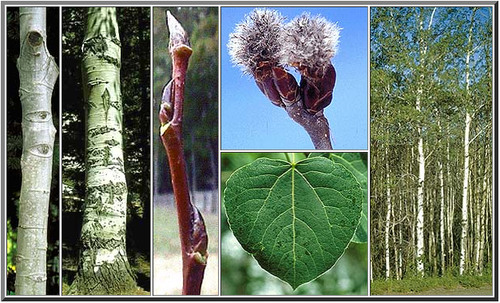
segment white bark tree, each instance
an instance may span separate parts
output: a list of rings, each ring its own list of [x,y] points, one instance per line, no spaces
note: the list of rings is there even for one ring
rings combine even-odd
[[[418,125],[417,129],[418,135],[418,164],[419,168],[418,177],[417,202],[417,211],[416,234],[417,242],[416,253],[417,271],[418,275],[423,276],[424,272],[423,255],[424,257],[424,194],[425,172],[424,138],[423,140],[422,126]],[[424,27],[424,13],[423,8],[420,8],[419,27],[420,37],[419,35],[420,52],[419,56],[420,60],[419,65],[420,71],[419,78],[419,82],[417,90],[415,107],[418,113],[422,111],[422,100],[424,92],[425,73],[427,61],[427,49],[428,49],[426,33],[428,33],[431,29],[436,8],[434,8],[431,15],[426,30]]]
[[[440,251],[441,261],[440,268],[441,274],[444,274],[445,268],[445,225],[446,224],[445,219],[445,209],[444,186],[443,162],[440,159],[439,164],[439,172],[440,204],[440,218],[439,222],[440,232]],[[439,130],[441,127],[439,124]]]
[[[53,148],[56,130],[53,123],[51,109],[51,96],[59,71],[54,59],[49,53],[47,48],[46,17],[46,9],[41,7],[21,7],[19,11],[20,35],[20,56],[17,62],[20,79],[19,95],[21,100],[22,109],[23,151],[21,161],[22,181],[19,205],[19,217],[16,264],[16,274],[15,291],[17,295],[45,295],[47,275],[46,269],[47,229],[48,212],[52,174],[52,166]]]
[[[390,279],[390,248],[389,244],[391,217],[391,212],[392,208],[390,184],[389,163],[387,146],[385,150],[386,176],[387,186],[386,190],[387,198],[387,208],[385,224],[385,263],[386,271],[385,275],[386,279]]]
[[[460,275],[463,275],[466,270],[468,227],[468,210],[469,166],[469,148],[470,140],[469,142],[470,128],[472,120],[471,115],[466,105],[464,139],[464,171],[463,184],[462,207],[462,219],[461,224],[462,230],[460,239],[461,243],[461,249],[459,271]],[[465,78],[466,104],[470,101],[470,59],[472,52],[472,39],[474,20],[476,9],[473,9],[471,16],[468,37],[468,41],[465,65]]]
[[[128,294],[137,287],[126,255],[126,233],[127,187],[125,179],[122,132],[122,104],[120,86],[121,47],[116,16],[116,8],[108,7],[96,7],[88,9],[86,32],[82,48],[83,52],[83,81],[87,112],[86,169],[86,193],[80,242],[81,248],[77,275],[68,294],[79,295]]]

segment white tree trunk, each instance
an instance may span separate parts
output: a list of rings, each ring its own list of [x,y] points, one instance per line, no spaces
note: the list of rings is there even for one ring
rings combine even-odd
[[[442,275],[445,271],[445,259],[446,255],[445,250],[445,227],[446,223],[445,218],[445,208],[444,187],[444,183],[443,166],[442,161],[439,161],[439,169],[440,191],[440,220],[439,224],[440,228],[440,250],[441,260],[440,269]]]
[[[466,270],[467,247],[468,221],[468,198],[469,176],[469,139],[471,122],[472,122],[471,116],[466,106],[465,128],[464,133],[464,170],[462,204],[462,216],[461,225],[462,229],[461,236],[461,250],[459,270],[461,276]],[[466,97],[467,103],[469,102],[470,90],[470,58],[472,51],[472,33],[475,10],[475,8],[471,16],[469,31],[467,52],[466,57],[465,75],[466,89]]]
[[[449,268],[453,268],[453,252],[454,252],[453,248],[454,244],[453,233],[454,211],[454,207],[455,201],[454,197],[453,186],[449,186],[447,192],[447,196],[448,196],[447,200],[448,204],[447,215],[447,228],[448,250],[448,264]],[[450,146],[449,137],[448,135],[447,144],[447,156],[446,160],[447,166],[447,183],[451,182],[450,166],[451,162],[450,155]],[[449,129],[447,126],[447,133],[449,136]]]
[[[417,212],[416,233],[417,243],[416,252],[417,274],[420,276],[424,276],[424,266],[423,262],[424,250],[424,235],[423,231],[424,221],[424,193],[425,171],[425,165],[424,144],[422,130],[422,126],[419,125],[417,129],[418,135],[418,161],[419,167],[417,197]],[[423,89],[425,77],[424,73],[426,64],[427,48],[426,42],[423,36],[424,35],[423,14],[423,8],[420,8],[420,12],[421,16],[419,25],[420,35],[420,43],[421,47],[420,52],[420,68],[419,83],[416,98],[416,110],[421,113],[421,100],[423,96]],[[434,8],[428,24],[427,31],[431,28],[436,8]]]
[[[16,276],[15,289],[16,295],[44,295],[46,291],[46,285],[47,275],[46,270],[47,226],[48,212],[52,174],[52,166],[53,148],[56,130],[53,123],[51,109],[51,96],[59,71],[54,59],[49,53],[47,48],[46,19],[46,8],[34,7],[21,7],[19,11],[20,33],[20,56],[17,62],[20,79],[20,85],[19,92],[22,108],[23,151],[21,161],[22,181],[19,205],[19,217],[16,265]]]
[[[390,279],[390,254],[389,239],[390,229],[391,211],[392,207],[391,196],[390,184],[389,163],[387,153],[387,146],[385,151],[386,157],[386,179],[387,185],[386,191],[387,205],[387,209],[385,225],[385,275],[386,279]]]
[[[418,146],[418,154],[419,172],[418,179],[417,202],[417,219],[416,226],[417,248],[416,256],[417,262],[417,271],[420,276],[424,276],[424,266],[423,262],[424,248],[424,235],[423,231],[424,225],[424,192],[425,170],[425,159],[423,149],[423,139],[421,133],[421,127],[418,130],[419,135]],[[417,97],[417,110],[421,111],[420,110],[420,101]]]
[[[124,169],[124,160],[122,143],[122,101],[120,87],[121,44],[119,38],[115,7],[94,7],[88,9],[87,28],[82,48],[83,52],[82,71],[87,113],[86,172],[86,193],[80,242],[82,246],[80,253],[78,272],[69,293],[82,295],[123,294],[135,288],[134,276],[129,265],[126,252],[126,234],[127,188]]]

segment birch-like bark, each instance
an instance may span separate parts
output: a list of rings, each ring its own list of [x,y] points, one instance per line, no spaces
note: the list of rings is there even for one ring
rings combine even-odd
[[[417,243],[416,255],[417,269],[418,275],[423,276],[424,274],[423,255],[424,253],[424,237],[423,233],[424,215],[423,209],[424,207],[424,192],[425,170],[425,160],[423,146],[423,142],[422,127],[418,125],[418,159],[419,169],[418,178],[417,201],[416,239]],[[421,97],[423,92],[422,88],[423,84],[422,84],[424,76],[421,73],[420,78],[420,83],[419,87],[417,91],[416,102],[416,110],[421,113]],[[420,28],[422,31],[422,22]],[[423,53],[421,50],[421,57]]]
[[[482,204],[484,203],[483,196],[484,186],[483,188],[484,183],[479,180],[476,184],[477,192],[476,194],[477,196],[475,200],[476,202],[476,207],[475,212],[476,212],[475,235],[475,271],[479,274],[481,266],[480,261],[480,254],[482,243],[481,231],[482,219]],[[485,175],[485,171],[483,166],[483,169],[479,168],[476,170],[479,171],[479,175]],[[479,161],[475,162],[478,163]]]
[[[85,101],[87,116],[86,165],[86,193],[80,242],[81,247],[78,272],[68,294],[85,295],[128,294],[137,287],[126,254],[126,233],[127,187],[125,179],[122,132],[122,102],[120,88],[121,47],[116,16],[116,8],[106,7],[88,8],[86,32],[82,48],[83,54],[82,66]]]
[[[445,269],[445,227],[446,222],[445,221],[445,211],[444,213],[445,208],[444,189],[444,185],[443,166],[442,161],[439,161],[439,170],[440,192],[440,218],[439,222],[440,230],[440,255],[441,259],[440,270],[443,276]]]
[[[454,252],[453,248],[454,246],[453,231],[454,211],[454,207],[455,201],[453,191],[453,186],[449,186],[447,192],[447,200],[448,204],[447,213],[447,227],[448,249],[448,267],[452,268],[454,263],[453,258]],[[451,179],[450,166],[451,162],[450,153],[449,127],[446,128],[447,140],[447,150],[446,154],[447,172],[446,171],[447,179],[448,184]]]
[[[425,171],[425,163],[424,146],[422,130],[422,126],[419,125],[417,130],[418,134],[418,157],[419,171],[418,178],[417,201],[417,222],[416,227],[417,247],[416,252],[417,274],[423,277],[424,273],[423,254],[424,256],[424,236],[423,232],[424,220],[424,193]],[[419,31],[420,35],[419,39],[420,49],[420,72],[416,98],[416,110],[420,113],[422,109],[421,100],[423,96],[423,89],[425,76],[424,73],[426,65],[427,46],[424,36],[424,31],[430,31],[436,9],[433,10],[426,30],[424,28],[423,8],[420,8],[420,12]]]
[[[386,192],[387,204],[387,208],[385,226],[385,275],[386,279],[390,279],[390,249],[389,242],[390,224],[392,204],[391,199],[390,181],[389,167],[388,150],[387,152],[388,147],[385,147],[385,151],[386,175],[386,179],[387,185]]]
[[[460,239],[461,243],[461,249],[459,271],[460,275],[463,275],[466,270],[467,247],[468,221],[468,198],[469,176],[469,143],[470,128],[472,119],[466,105],[465,127],[464,134],[464,171],[463,184],[462,207],[462,211],[461,224],[462,230]],[[470,58],[472,51],[472,35],[474,16],[477,9],[474,9],[471,16],[468,38],[468,43],[466,56],[465,77],[466,100],[469,101],[470,93]]]
[[[17,62],[20,79],[19,93],[22,109],[23,150],[21,160],[22,180],[19,204],[19,219],[17,245],[15,293],[19,295],[46,295],[46,285],[47,275],[46,270],[47,228],[48,212],[52,174],[52,168],[53,148],[56,131],[53,123],[51,109],[51,96],[59,71],[54,59],[49,53],[47,47],[46,20],[46,9],[39,7],[21,7],[19,11],[20,33],[20,56]]]

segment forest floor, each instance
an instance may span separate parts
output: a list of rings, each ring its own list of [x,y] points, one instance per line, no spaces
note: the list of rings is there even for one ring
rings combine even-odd
[[[466,288],[462,286],[458,286],[454,288],[446,288],[442,287],[430,289],[424,291],[418,292],[388,292],[383,295],[400,295],[423,296],[492,296],[493,292],[492,285],[486,285],[476,288],[477,287],[471,288]]]
[[[409,295],[431,295],[436,296],[437,294],[440,296],[492,296],[493,292],[492,285],[487,285],[476,288],[466,288],[462,286],[459,286],[455,288],[449,289],[442,287],[424,291],[417,293],[406,294]]]
[[[423,296],[493,296],[493,291],[491,281],[491,275],[484,276],[442,277],[430,277],[422,279],[412,278],[405,280],[376,280],[371,285],[371,295],[400,295]]]
[[[180,243],[178,231],[177,218],[175,208],[166,206],[161,204],[156,204],[154,208],[154,267],[154,277],[153,286],[155,295],[180,295],[182,288],[182,263]],[[209,244],[208,248],[209,256],[201,291],[201,295],[218,295],[218,246],[219,241],[218,226],[218,213],[208,213],[204,212],[203,215],[208,233]]]

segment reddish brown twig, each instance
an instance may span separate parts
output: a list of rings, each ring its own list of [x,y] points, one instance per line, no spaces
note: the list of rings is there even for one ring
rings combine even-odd
[[[177,211],[181,244],[183,265],[183,295],[199,295],[206,265],[208,255],[207,250],[208,239],[203,218],[198,210],[190,201],[185,162],[183,154],[182,133],[182,118],[184,94],[184,85],[188,63],[192,50],[189,45],[187,36],[181,24],[167,11],[167,23],[170,33],[169,49],[173,64],[172,80],[164,87],[159,117],[161,125],[160,135],[168,157]]]

